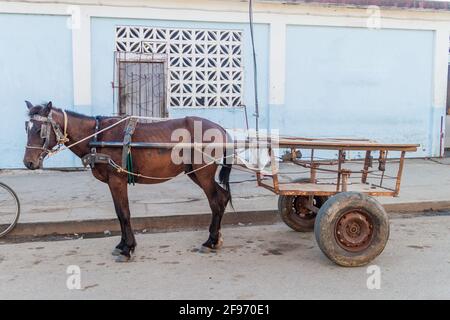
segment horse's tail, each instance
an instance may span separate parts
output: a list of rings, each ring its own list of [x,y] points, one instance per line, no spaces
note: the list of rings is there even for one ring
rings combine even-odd
[[[220,183],[224,186],[226,191],[228,192],[229,198],[229,202],[234,211],[234,208],[232,202],[232,198],[230,188],[230,182],[229,184],[230,175],[232,167],[232,164],[227,163],[228,160],[227,155],[227,147],[226,149],[225,147],[222,167],[219,173],[219,179]]]

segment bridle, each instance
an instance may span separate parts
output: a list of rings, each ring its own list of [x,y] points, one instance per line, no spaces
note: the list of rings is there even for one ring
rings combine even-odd
[[[29,149],[37,149],[42,151],[39,157],[40,165],[46,156],[53,154],[59,151],[62,146],[69,141],[67,134],[68,118],[66,113],[63,109],[64,123],[64,130],[62,130],[58,123],[53,119],[52,112],[54,111],[50,111],[49,115],[46,117],[38,115],[34,115],[30,117],[30,120],[41,122],[40,136],[44,141],[43,145],[39,146],[27,145],[26,148]],[[49,145],[51,133],[51,128],[55,134],[56,138],[56,145],[49,150]],[[29,121],[25,121],[25,126],[27,134],[29,129]]]

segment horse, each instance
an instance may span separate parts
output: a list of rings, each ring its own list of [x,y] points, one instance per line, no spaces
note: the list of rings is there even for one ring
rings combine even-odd
[[[42,167],[43,161],[47,156],[62,146],[72,146],[70,149],[79,159],[92,152],[90,144],[91,139],[84,140],[91,135],[97,137],[98,141],[123,141],[126,127],[125,121],[118,123],[123,118],[115,116],[92,117],[54,107],[51,102],[39,105],[34,105],[26,100],[29,120],[26,124],[27,140],[23,162],[26,168],[34,170]],[[193,182],[201,188],[207,197],[212,214],[208,238],[200,247],[200,252],[210,252],[222,248],[221,220],[228,203],[231,203],[231,197],[229,179],[231,171],[231,164],[222,165],[219,175],[219,181],[223,187],[215,180],[216,172],[220,164],[209,159],[194,160],[193,150],[182,150],[183,159],[190,158],[191,161],[173,161],[173,150],[161,148],[132,148],[132,169],[140,174],[134,176],[134,182],[141,184],[154,184],[168,181],[184,172]],[[126,262],[130,260],[137,246],[131,222],[128,195],[128,174],[123,170],[118,170],[108,163],[95,163],[90,170],[96,179],[108,185],[120,225],[122,239],[112,252],[118,262]],[[202,118],[188,117],[148,123],[137,123],[132,137],[134,141],[145,142],[173,142],[173,132],[186,132],[193,143],[193,136],[200,134],[194,131],[199,130],[202,138],[212,131],[221,133],[220,139],[227,139],[226,130],[214,122]],[[96,147],[98,153],[107,154],[114,163],[121,163],[123,157],[122,148],[106,147]],[[221,160],[225,161],[226,149]],[[109,130],[101,131],[117,123]],[[215,143],[219,137],[214,137]]]

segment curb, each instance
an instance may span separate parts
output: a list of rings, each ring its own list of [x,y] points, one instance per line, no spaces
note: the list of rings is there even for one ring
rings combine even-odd
[[[400,203],[384,204],[383,206],[388,213],[393,213],[391,212],[400,213],[415,213],[419,214],[430,211],[435,211],[450,210],[450,201],[422,201],[420,202],[410,202]]]
[[[118,234],[120,231],[120,226],[117,219],[100,219],[98,220],[66,221],[58,222],[19,223],[15,228],[5,239],[12,238],[43,237],[49,236],[78,235],[82,234],[87,235],[103,234],[106,230],[113,234]],[[185,230],[207,229],[210,223],[211,213],[198,213],[200,214],[179,215],[144,217],[138,217],[132,218],[133,229],[138,232],[152,233]],[[254,211],[230,212],[225,214],[223,220],[223,226],[262,225],[267,225],[276,223],[281,221],[277,210],[266,210],[264,211]],[[415,202],[405,203],[385,204],[384,207],[388,213],[406,213],[420,215],[427,212],[436,211],[450,210],[450,201],[427,201],[423,202]]]
[[[113,234],[120,233],[120,226],[117,219],[95,219],[91,220],[54,222],[20,223],[4,239],[11,238],[35,237],[89,234],[104,234],[106,230]],[[147,233],[166,232],[183,230],[208,229],[212,214],[201,214],[178,215],[145,217],[136,217],[131,219],[134,231]],[[281,221],[276,210],[269,210],[265,211],[257,211],[231,212],[224,215],[222,225],[227,226],[258,225],[271,224]]]

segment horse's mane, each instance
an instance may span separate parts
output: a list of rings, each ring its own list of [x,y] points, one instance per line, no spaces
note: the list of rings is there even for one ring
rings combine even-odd
[[[34,115],[39,115],[42,110],[44,109],[46,104],[45,103],[43,104],[37,105],[28,110],[28,116],[31,117]],[[69,110],[64,110],[67,114],[76,118],[81,119],[90,119],[93,117],[79,113]],[[53,110],[61,112],[64,111],[60,108],[52,107]]]
[[[79,119],[91,119],[94,117],[86,115],[69,110],[65,110],[67,114]],[[57,110],[61,111],[63,110],[59,109]]]

